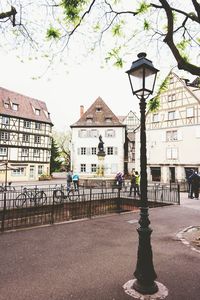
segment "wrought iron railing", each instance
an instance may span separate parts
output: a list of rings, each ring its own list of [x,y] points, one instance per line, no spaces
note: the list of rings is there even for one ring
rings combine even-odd
[[[10,230],[25,227],[40,225],[57,223],[58,222],[69,221],[103,215],[111,213],[120,213],[126,211],[130,211],[137,210],[140,205],[140,197],[129,196],[129,186],[124,186],[120,191],[117,186],[102,188],[103,187],[91,188],[87,187],[87,188],[80,187],[78,192],[73,190],[68,194],[65,185],[53,185],[53,186],[44,188],[39,186],[38,187],[34,186],[33,188],[28,187],[24,189],[18,189],[10,191],[5,191],[0,193],[0,227],[1,231]],[[148,195],[149,207],[153,207],[170,204],[180,204],[179,188],[171,188],[156,186],[148,186]]]

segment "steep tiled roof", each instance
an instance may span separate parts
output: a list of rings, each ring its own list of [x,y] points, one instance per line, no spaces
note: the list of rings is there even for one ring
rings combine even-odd
[[[81,117],[77,122],[70,126],[73,127],[94,127],[98,126],[105,127],[122,127],[126,126],[122,124],[117,117],[110,109],[102,99],[103,98],[98,97],[95,101],[89,108]]]
[[[48,123],[52,124],[45,102],[28,97],[6,89],[0,87],[0,114],[4,115],[33,120],[35,121]],[[14,105],[18,107],[18,109],[17,110],[13,109]]]

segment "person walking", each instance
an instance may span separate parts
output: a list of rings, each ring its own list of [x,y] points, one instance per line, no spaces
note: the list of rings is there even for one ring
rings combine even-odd
[[[140,176],[138,172],[139,171],[135,171],[136,183],[136,192],[139,197],[140,195]]]
[[[67,191],[69,192],[71,188],[72,178],[73,173],[72,170],[69,170],[67,173]]]
[[[186,177],[186,178],[188,185],[188,198],[194,199],[193,198],[193,193],[192,189],[191,178],[190,178],[193,173],[194,175],[194,171],[195,170],[191,169],[187,172]]]
[[[131,175],[130,182],[131,183],[130,187],[130,191],[129,196],[131,196],[133,188],[134,190],[134,196],[136,196],[136,178],[135,173],[134,171]]]
[[[78,191],[79,189],[79,175],[76,173],[74,173],[72,177],[72,179],[75,191]]]
[[[115,180],[116,178],[116,184],[119,189],[120,190],[121,190],[123,181],[123,174],[120,172],[119,171],[116,175]]]
[[[192,196],[194,192],[195,199],[197,200],[199,199],[199,195],[200,181],[200,177],[197,172],[196,170],[189,178],[191,182]]]

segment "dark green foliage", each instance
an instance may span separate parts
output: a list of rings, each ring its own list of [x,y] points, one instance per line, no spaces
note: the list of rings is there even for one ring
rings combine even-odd
[[[50,174],[51,174],[56,171],[59,171],[61,166],[61,161],[59,160],[60,156],[60,154],[58,146],[57,146],[55,141],[53,138],[52,140],[51,152],[50,167]]]

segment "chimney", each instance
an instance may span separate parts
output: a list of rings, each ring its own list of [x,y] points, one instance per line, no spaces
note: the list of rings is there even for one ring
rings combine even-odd
[[[82,117],[84,113],[84,106],[82,104],[80,107],[80,117]]]

